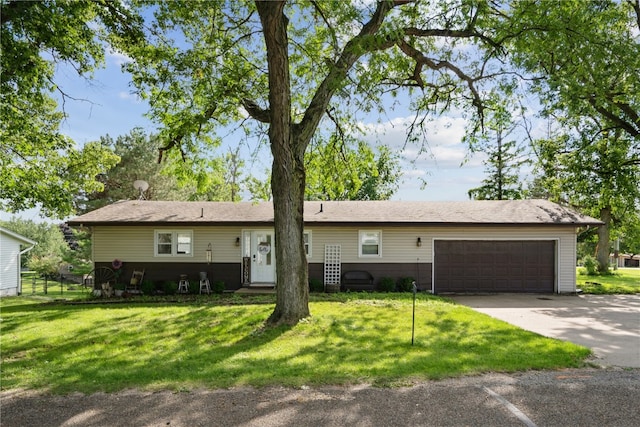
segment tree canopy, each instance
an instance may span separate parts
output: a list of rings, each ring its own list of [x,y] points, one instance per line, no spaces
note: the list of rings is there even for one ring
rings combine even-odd
[[[541,2],[531,1],[517,2],[513,15],[518,18],[517,23],[532,29],[512,39],[511,46],[514,63],[533,74],[530,87],[541,99],[544,116],[563,118],[599,118],[583,124],[592,127],[592,134],[617,129],[627,135],[636,154],[640,151],[640,59],[640,42],[637,35],[640,30],[640,0],[608,1],[566,1],[559,2],[543,2],[547,7],[539,7]]]
[[[349,145],[333,134],[327,141],[311,145],[305,156],[306,180],[305,200],[382,200],[389,199],[398,188],[399,170],[398,155],[391,152],[389,148],[384,146],[380,147],[377,154],[364,141],[354,141],[353,146]]]
[[[308,284],[303,242],[303,204],[306,186],[305,154],[314,136],[320,130],[334,128],[338,133],[349,134],[349,124],[360,114],[384,110],[383,97],[401,93],[413,96],[412,108],[418,113],[413,129],[424,129],[428,114],[456,107],[467,111],[472,128],[480,127],[485,109],[501,99],[496,93],[511,82],[511,77],[499,82],[503,66],[499,32],[507,29],[503,24],[504,11],[490,3],[405,1],[401,0],[372,3],[342,2],[181,2],[147,1],[133,2],[133,10],[147,13],[147,43],[118,45],[135,60],[127,65],[140,94],[151,104],[150,115],[163,124],[161,135],[167,149],[175,148],[188,155],[216,143],[215,129],[236,122],[247,129],[247,136],[266,130],[273,159],[271,183],[275,213],[277,276],[277,304],[270,319],[272,323],[294,323],[308,315]]]
[[[469,123],[469,133],[481,132],[492,114],[508,108],[509,101],[521,88],[536,94],[543,108],[542,116],[557,123],[563,135],[546,138],[557,151],[547,156],[588,154],[594,162],[602,145],[620,155],[604,155],[632,166],[638,166],[640,122],[640,55],[637,35],[640,28],[640,0],[612,1],[527,1],[499,2],[403,0],[372,2],[255,1],[189,2],[185,1],[139,0],[123,3],[99,0],[24,2],[2,0],[2,106],[0,207],[26,208],[40,201],[49,212],[68,213],[73,193],[100,191],[100,182],[94,178],[118,160],[100,144],[88,144],[81,150],[57,130],[64,115],[51,97],[55,90],[63,101],[72,98],[53,82],[53,67],[58,61],[72,65],[82,77],[101,64],[106,45],[127,54],[133,60],[125,65],[140,96],[150,104],[149,116],[162,126],[158,135],[161,157],[175,156],[192,165],[197,182],[202,184],[213,166],[210,151],[222,143],[223,130],[242,129],[246,145],[267,143],[272,153],[271,188],[274,203],[277,271],[277,301],[271,323],[294,323],[308,315],[308,276],[303,240],[303,201],[313,177],[307,168],[313,140],[321,134],[339,135],[342,142],[355,137],[355,123],[366,116],[383,113],[401,101],[415,119],[407,130],[406,143],[424,144],[432,115],[452,110],[460,111]],[[230,166],[241,164],[232,158]]]
[[[118,136],[115,140],[108,135],[101,137],[99,143],[102,147],[111,151],[117,155],[119,159],[118,163],[111,168],[100,173],[96,178],[103,186],[101,190],[77,195],[75,202],[77,210],[82,213],[94,210],[120,200],[135,199],[140,195],[133,185],[135,180],[145,180],[149,185],[148,190],[143,194],[144,198],[151,200],[187,200],[186,191],[179,186],[177,178],[170,174],[162,174],[167,164],[157,163],[158,151],[160,143],[151,136],[146,136],[141,129],[134,129],[129,134]]]
[[[574,139],[563,133],[550,140],[543,139],[536,141],[536,148],[539,154],[542,187],[547,190],[548,197],[554,201],[573,206],[603,221],[604,225],[599,228],[597,250],[597,257],[600,271],[607,271],[609,263],[611,231],[624,227],[625,222],[634,223],[640,204],[640,168],[629,151],[629,138],[620,130],[607,135],[602,135],[591,141],[587,142],[580,138]],[[592,137],[588,132],[583,138]]]
[[[78,192],[98,191],[102,186],[94,177],[116,163],[118,158],[98,144],[87,144],[80,148],[69,138],[60,132],[59,127],[65,116],[64,102],[74,99],[73,93],[57,84],[54,78],[56,64],[68,64],[81,76],[90,78],[93,70],[104,62],[104,44],[116,33],[120,40],[134,40],[141,34],[136,32],[135,17],[124,4],[103,0],[55,1],[51,2],[2,0],[0,4],[0,44],[2,52],[0,59],[0,118],[0,209],[18,211],[40,205],[45,213],[51,216],[63,217],[73,213],[73,199]],[[55,92],[62,101],[62,110],[54,99]]]
[[[530,81],[530,90],[539,96],[542,107],[540,115],[548,121],[550,130],[546,138],[540,138],[533,144],[539,156],[540,183],[551,198],[573,206],[604,221],[598,233],[597,257],[600,271],[607,271],[609,262],[611,232],[624,226],[625,220],[633,218],[640,204],[640,71],[640,0],[621,1],[559,2],[550,8],[538,8],[535,2],[519,2],[516,14],[522,23],[537,30],[524,32],[512,41],[514,63],[534,76]]]

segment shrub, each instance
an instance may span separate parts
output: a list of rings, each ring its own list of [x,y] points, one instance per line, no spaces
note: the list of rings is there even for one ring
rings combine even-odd
[[[223,281],[217,280],[219,281],[214,281],[211,285],[211,291],[216,294],[222,294],[224,291],[226,287],[225,288],[225,284]]]
[[[581,260],[587,275],[593,276],[598,274],[598,265],[597,261],[594,257],[590,255],[587,255]]]
[[[189,281],[189,290],[188,294],[193,295],[199,294],[200,287],[200,283],[199,280],[193,281]]]
[[[153,295],[155,292],[155,286],[153,282],[149,280],[144,280],[141,285],[140,288],[144,295]]]
[[[309,288],[311,292],[322,292],[324,291],[324,287],[323,283],[320,279],[314,278],[310,278],[309,281]]]
[[[413,290],[413,286],[414,278],[410,277],[404,277],[399,279],[397,284],[397,288],[399,292],[412,292]]]
[[[165,295],[175,295],[177,292],[177,282],[171,281],[166,281],[162,282],[162,289]]]
[[[383,292],[392,292],[394,291],[396,286],[393,278],[387,277],[383,277],[380,282],[378,286],[379,290]]]
[[[58,271],[61,262],[60,258],[54,255],[50,255],[48,256],[36,257],[32,257],[29,263],[29,267],[43,277],[50,279],[56,279],[59,275]]]

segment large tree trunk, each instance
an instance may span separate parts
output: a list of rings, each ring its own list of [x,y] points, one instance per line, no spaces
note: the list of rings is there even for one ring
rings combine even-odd
[[[294,324],[309,315],[308,300],[308,271],[303,239],[303,215],[305,180],[304,153],[324,114],[328,105],[340,82],[344,80],[355,62],[366,52],[361,43],[370,43],[370,36],[378,31],[386,16],[397,3],[379,1],[370,21],[363,26],[359,34],[346,44],[344,50],[316,91],[300,123],[293,125],[291,117],[291,92],[289,68],[287,26],[288,20],[284,13],[284,1],[256,1],[256,7],[261,20],[266,45],[269,77],[269,104],[268,116],[270,144],[273,156],[272,187],[274,210],[277,281],[276,288],[277,295],[276,306],[268,322],[272,324]]]
[[[276,261],[277,277],[276,292],[277,296],[275,308],[269,319],[269,323],[276,324],[284,323],[289,324],[295,324],[301,319],[309,316],[308,299],[309,295],[308,276],[308,268],[303,241],[303,214],[305,177],[302,159],[298,159],[287,147],[271,144],[274,157],[271,181],[274,207]]]
[[[604,224],[598,227],[598,243],[596,249],[596,256],[598,264],[598,270],[603,273],[608,272],[610,251],[610,234],[609,232],[611,220],[611,208],[607,206],[600,209],[600,219]]]
[[[308,299],[308,272],[303,240],[303,215],[305,176],[303,159],[304,147],[297,144],[292,132],[290,81],[288,56],[287,19],[283,12],[284,2],[263,2],[257,1],[256,5],[261,20],[266,44],[269,76],[269,136],[273,159],[271,184],[273,196],[275,232],[276,278],[276,306],[268,321],[272,324],[295,324],[301,319],[309,316]]]

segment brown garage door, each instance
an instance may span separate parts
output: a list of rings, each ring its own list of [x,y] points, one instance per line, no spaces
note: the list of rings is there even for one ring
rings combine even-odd
[[[477,241],[455,240],[435,240],[434,245],[434,289],[436,293],[455,292],[465,293],[472,292],[511,292],[550,293],[554,291],[555,273],[555,241]]]

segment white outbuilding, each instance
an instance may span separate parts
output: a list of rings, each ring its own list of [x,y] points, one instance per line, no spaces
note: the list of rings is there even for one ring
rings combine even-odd
[[[0,227],[0,297],[5,296],[14,296],[22,293],[20,276],[21,266],[21,255],[31,250],[36,244],[36,242],[2,227]]]

